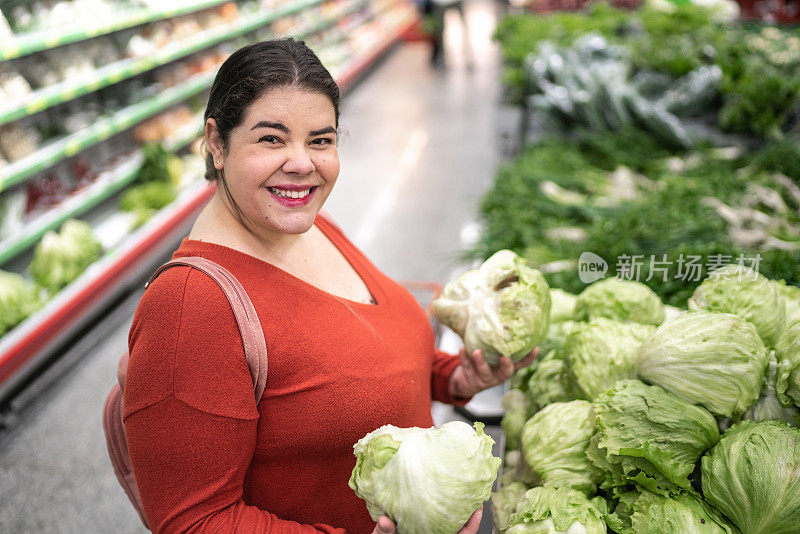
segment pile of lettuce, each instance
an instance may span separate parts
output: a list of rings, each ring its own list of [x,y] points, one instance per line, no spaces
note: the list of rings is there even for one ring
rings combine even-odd
[[[497,533],[547,532],[552,533],[615,532],[621,534],[693,533],[705,534],[786,534],[800,532],[800,355],[800,289],[763,276],[743,266],[729,265],[715,271],[698,286],[681,311],[664,305],[641,283],[617,280],[595,281],[577,296],[552,288],[550,326],[541,359],[514,374],[504,401],[506,449],[499,488],[491,497]]]

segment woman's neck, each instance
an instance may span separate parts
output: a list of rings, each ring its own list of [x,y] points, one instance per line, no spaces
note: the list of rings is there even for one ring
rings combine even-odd
[[[200,213],[189,235],[189,239],[216,243],[266,260],[272,263],[276,261],[285,261],[293,256],[303,247],[310,232],[306,232],[302,234],[288,234],[272,231],[262,228],[250,228],[239,218],[217,190],[213,197]]]

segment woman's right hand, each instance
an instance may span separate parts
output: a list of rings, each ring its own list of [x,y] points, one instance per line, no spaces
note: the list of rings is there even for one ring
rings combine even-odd
[[[482,508],[478,508],[472,515],[462,529],[456,534],[473,534],[477,533],[482,517]],[[381,516],[376,524],[372,534],[395,534],[395,524],[386,516]]]

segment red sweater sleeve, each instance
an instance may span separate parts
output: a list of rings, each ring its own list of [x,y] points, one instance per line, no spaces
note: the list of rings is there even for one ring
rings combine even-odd
[[[216,284],[203,274],[186,268],[175,267],[162,274],[145,293],[135,317],[130,337],[130,361],[125,390],[125,428],[133,467],[148,522],[154,533],[243,533],[304,534],[321,532],[343,534],[344,530],[322,525],[304,525],[279,519],[267,511],[246,504],[243,499],[243,481],[254,454],[257,436],[258,414],[240,335],[226,298]]]
[[[470,401],[472,397],[467,398],[455,397],[450,393],[449,386],[450,377],[455,369],[460,363],[460,357],[446,353],[438,349],[434,349],[434,358],[432,368],[431,388],[433,401],[434,400],[449,404],[460,406],[464,406]]]

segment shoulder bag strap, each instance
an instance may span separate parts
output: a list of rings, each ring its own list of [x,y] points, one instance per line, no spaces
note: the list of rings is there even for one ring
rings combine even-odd
[[[258,403],[266,386],[268,361],[266,344],[261,324],[251,300],[238,280],[228,271],[213,261],[200,257],[183,257],[166,262],[157,269],[145,286],[146,289],[160,273],[173,266],[188,266],[202,271],[214,280],[222,290],[229,301],[237,322],[243,342],[245,354],[252,378],[256,402]]]

